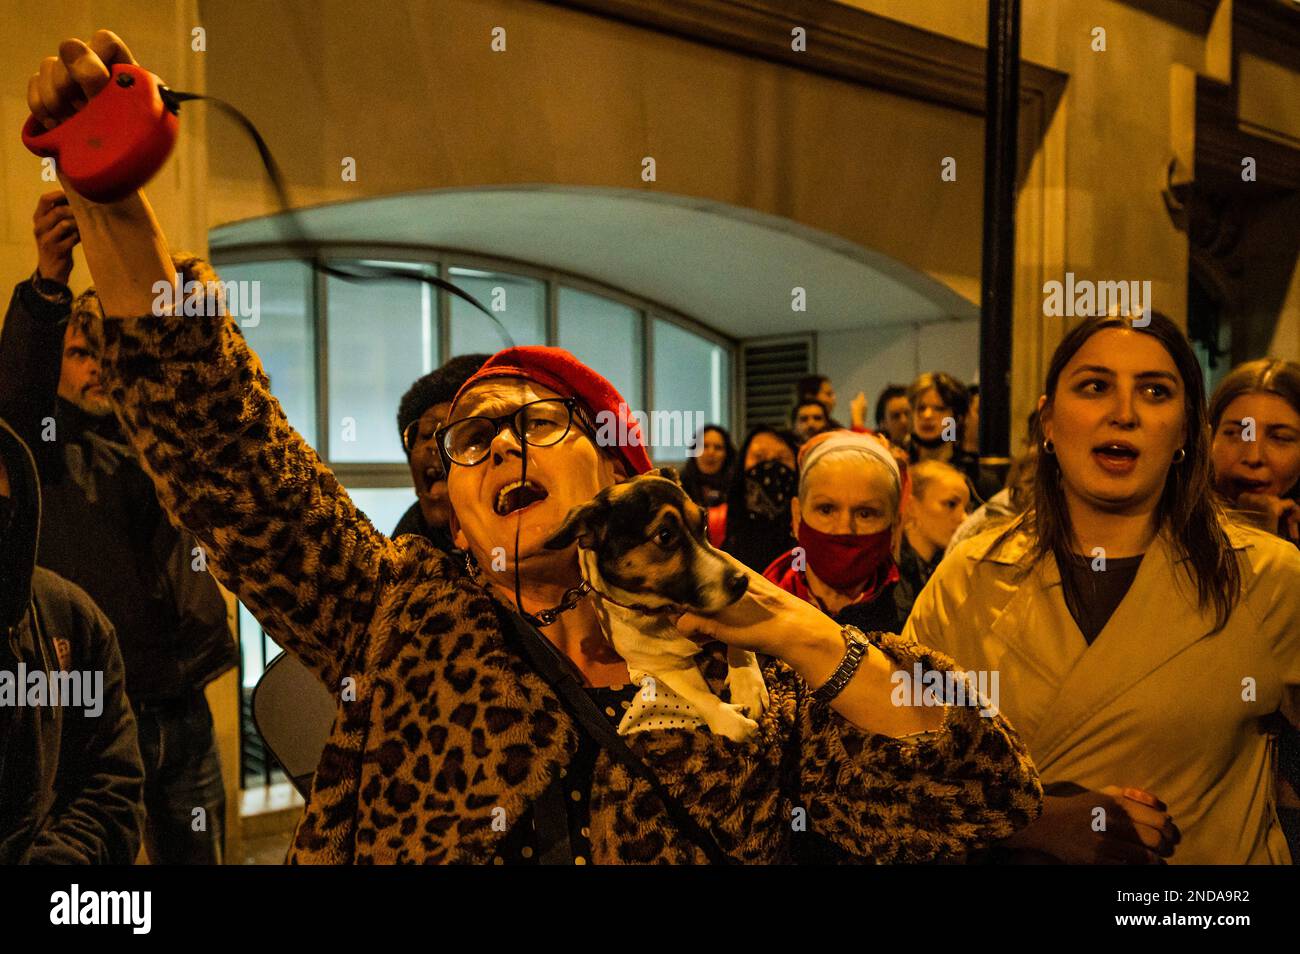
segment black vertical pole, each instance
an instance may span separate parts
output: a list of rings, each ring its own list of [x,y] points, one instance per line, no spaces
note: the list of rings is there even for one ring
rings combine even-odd
[[[980,434],[981,466],[1001,481],[1008,467],[1011,429],[1010,412],[1010,368],[1013,315],[1016,180],[1018,151],[1019,64],[1020,54],[1020,0],[987,0],[986,106],[980,345]]]

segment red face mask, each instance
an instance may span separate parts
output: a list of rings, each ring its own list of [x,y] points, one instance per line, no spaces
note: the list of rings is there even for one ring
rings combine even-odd
[[[848,591],[867,585],[869,592],[863,592],[863,598],[870,600],[880,588],[897,578],[897,571],[892,559],[892,529],[866,534],[828,534],[812,528],[807,521],[800,521],[798,543],[804,549],[809,566],[818,578],[837,590]]]

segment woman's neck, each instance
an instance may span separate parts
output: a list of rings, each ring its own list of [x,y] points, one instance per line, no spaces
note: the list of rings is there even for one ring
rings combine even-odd
[[[820,602],[825,612],[832,616],[836,615],[839,611],[856,600],[863,590],[861,586],[847,593],[839,590],[820,580],[810,566],[805,568],[805,575],[810,591]]]
[[[627,666],[614,650],[602,629],[591,598],[587,595],[567,611],[560,613],[555,622],[539,630],[551,643],[568,657],[581,672],[590,686],[603,686],[625,684],[631,681]],[[522,610],[535,616],[540,611],[557,607],[572,587],[580,586],[582,580],[575,564],[571,574],[549,574],[540,581],[535,577],[526,583],[521,581]],[[516,606],[512,579],[509,574],[500,574],[509,578],[503,581],[491,580],[491,586],[507,606]]]
[[[939,548],[937,544],[908,527],[904,532],[907,542],[924,563],[929,563]]]
[[[1095,549],[1100,548],[1107,557],[1121,558],[1141,555],[1146,552],[1158,531],[1155,503],[1122,510],[1107,511],[1076,497],[1067,489],[1066,501],[1074,537],[1073,547],[1082,555],[1093,555]]]
[[[954,452],[954,443],[950,441],[940,441],[936,446],[929,446],[914,440],[912,445],[916,447],[918,461],[938,460],[945,463],[950,461]]]

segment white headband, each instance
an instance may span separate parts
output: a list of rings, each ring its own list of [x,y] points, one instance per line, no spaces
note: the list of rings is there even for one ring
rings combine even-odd
[[[800,491],[803,491],[806,478],[816,464],[829,454],[840,452],[852,452],[870,457],[881,462],[893,479],[896,488],[901,495],[901,476],[898,465],[891,452],[877,439],[872,435],[845,430],[836,430],[813,439],[816,443],[806,447],[800,455],[799,467]]]

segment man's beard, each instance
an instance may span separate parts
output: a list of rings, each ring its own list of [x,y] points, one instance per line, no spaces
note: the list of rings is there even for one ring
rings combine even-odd
[[[113,405],[108,397],[92,397],[83,396],[72,402],[79,410],[93,417],[100,418],[107,417],[113,413]]]

